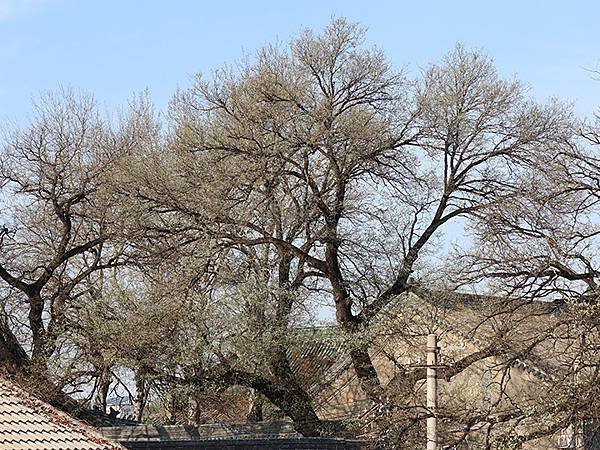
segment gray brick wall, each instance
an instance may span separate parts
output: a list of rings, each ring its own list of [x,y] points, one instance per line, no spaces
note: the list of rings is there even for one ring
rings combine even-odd
[[[220,449],[227,450],[239,449],[252,450],[276,450],[280,449],[325,450],[361,450],[361,442],[347,440],[320,438],[286,438],[284,439],[243,439],[192,441],[135,441],[121,442],[124,446],[131,450],[190,450],[194,449],[201,450],[216,450]]]

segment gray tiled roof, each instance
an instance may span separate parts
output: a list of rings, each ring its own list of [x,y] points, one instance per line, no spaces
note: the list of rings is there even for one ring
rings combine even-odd
[[[328,386],[340,376],[339,372],[344,370],[350,365],[350,361],[346,354],[344,346],[344,337],[342,331],[336,326],[295,329],[293,345],[288,347],[288,355],[290,367],[302,387],[311,395],[315,395]]]
[[[120,450],[124,448],[118,444],[105,439],[98,435],[91,428],[35,398],[12,382],[0,376],[0,450]]]
[[[240,423],[222,423],[204,424],[197,426],[169,425],[163,426],[146,425],[115,427],[102,427],[98,431],[108,439],[122,442],[139,441],[159,441],[163,442],[170,441],[191,441],[237,439],[300,437],[293,427],[290,421],[281,420],[275,421]]]

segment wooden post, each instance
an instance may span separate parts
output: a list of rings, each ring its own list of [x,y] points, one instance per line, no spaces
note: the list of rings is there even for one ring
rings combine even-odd
[[[438,450],[437,424],[437,416],[438,385],[437,376],[438,357],[437,334],[429,334],[427,340],[427,407],[432,416],[427,418],[427,450]]]

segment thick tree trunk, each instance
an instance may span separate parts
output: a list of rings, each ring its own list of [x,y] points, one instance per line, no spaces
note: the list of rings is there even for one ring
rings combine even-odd
[[[142,420],[145,409],[148,396],[149,390],[148,382],[144,374],[139,371],[136,371],[135,376],[135,381],[136,391],[134,400],[133,404],[134,414],[134,420],[139,422]]]
[[[32,359],[38,361],[42,361],[46,360],[47,351],[45,338],[46,332],[43,321],[44,301],[39,293],[34,293],[28,297],[30,308],[28,317],[32,335]]]
[[[357,348],[350,351],[350,354],[354,370],[356,374],[362,389],[370,400],[377,403],[382,401],[382,397],[384,390],[381,384],[377,373],[367,349],[365,348]]]
[[[266,378],[256,374],[234,370],[230,370],[224,377],[224,381],[231,385],[238,385],[250,387],[261,393],[274,405],[293,421],[293,425],[296,430],[304,436],[311,437],[322,436],[325,432],[325,428],[323,423],[314,410],[310,396],[294,382],[290,380],[282,380],[274,378]]]
[[[336,320],[344,330],[350,339],[354,339],[354,337],[360,329],[360,321],[352,312],[352,305],[349,294],[344,284],[343,278],[338,260],[338,246],[333,243],[328,245],[326,252],[326,259],[336,311]],[[368,343],[358,342],[351,342],[353,349],[350,353],[353,366],[361,387],[366,396],[373,402],[380,402],[382,398],[383,390],[375,368],[368,352]]]
[[[94,407],[99,408],[102,412],[106,412],[107,406],[107,399],[111,384],[112,380],[112,375],[110,367],[104,366],[99,369],[99,374],[97,380],[95,393],[94,398]]]
[[[318,417],[312,405],[312,400],[309,395],[298,383],[292,373],[284,348],[278,348],[271,362],[271,367],[276,378],[281,385],[268,392],[260,391],[274,404],[293,420],[296,430],[305,436],[318,436],[323,434],[322,422]],[[275,398],[279,395],[283,395],[281,399]]]
[[[180,418],[186,414],[180,414],[186,409],[183,401],[180,394],[177,390],[172,390],[168,395],[168,403],[166,423],[169,425],[175,425],[180,423]]]
[[[309,437],[314,437],[324,435],[324,426],[314,410],[311,399],[304,391],[293,388],[284,389],[286,388],[276,387],[278,388],[268,390],[266,396],[271,402],[282,410],[293,422],[295,429],[304,436]]]
[[[26,371],[26,369],[29,363],[29,357],[11,330],[8,318],[4,311],[0,311],[0,367],[5,370],[13,374]]]

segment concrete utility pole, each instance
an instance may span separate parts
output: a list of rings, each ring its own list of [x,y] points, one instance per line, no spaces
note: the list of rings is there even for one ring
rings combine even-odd
[[[438,382],[437,378],[438,358],[437,334],[429,334],[427,340],[427,408],[434,416],[427,418],[427,450],[438,450],[437,424],[437,420]]]

